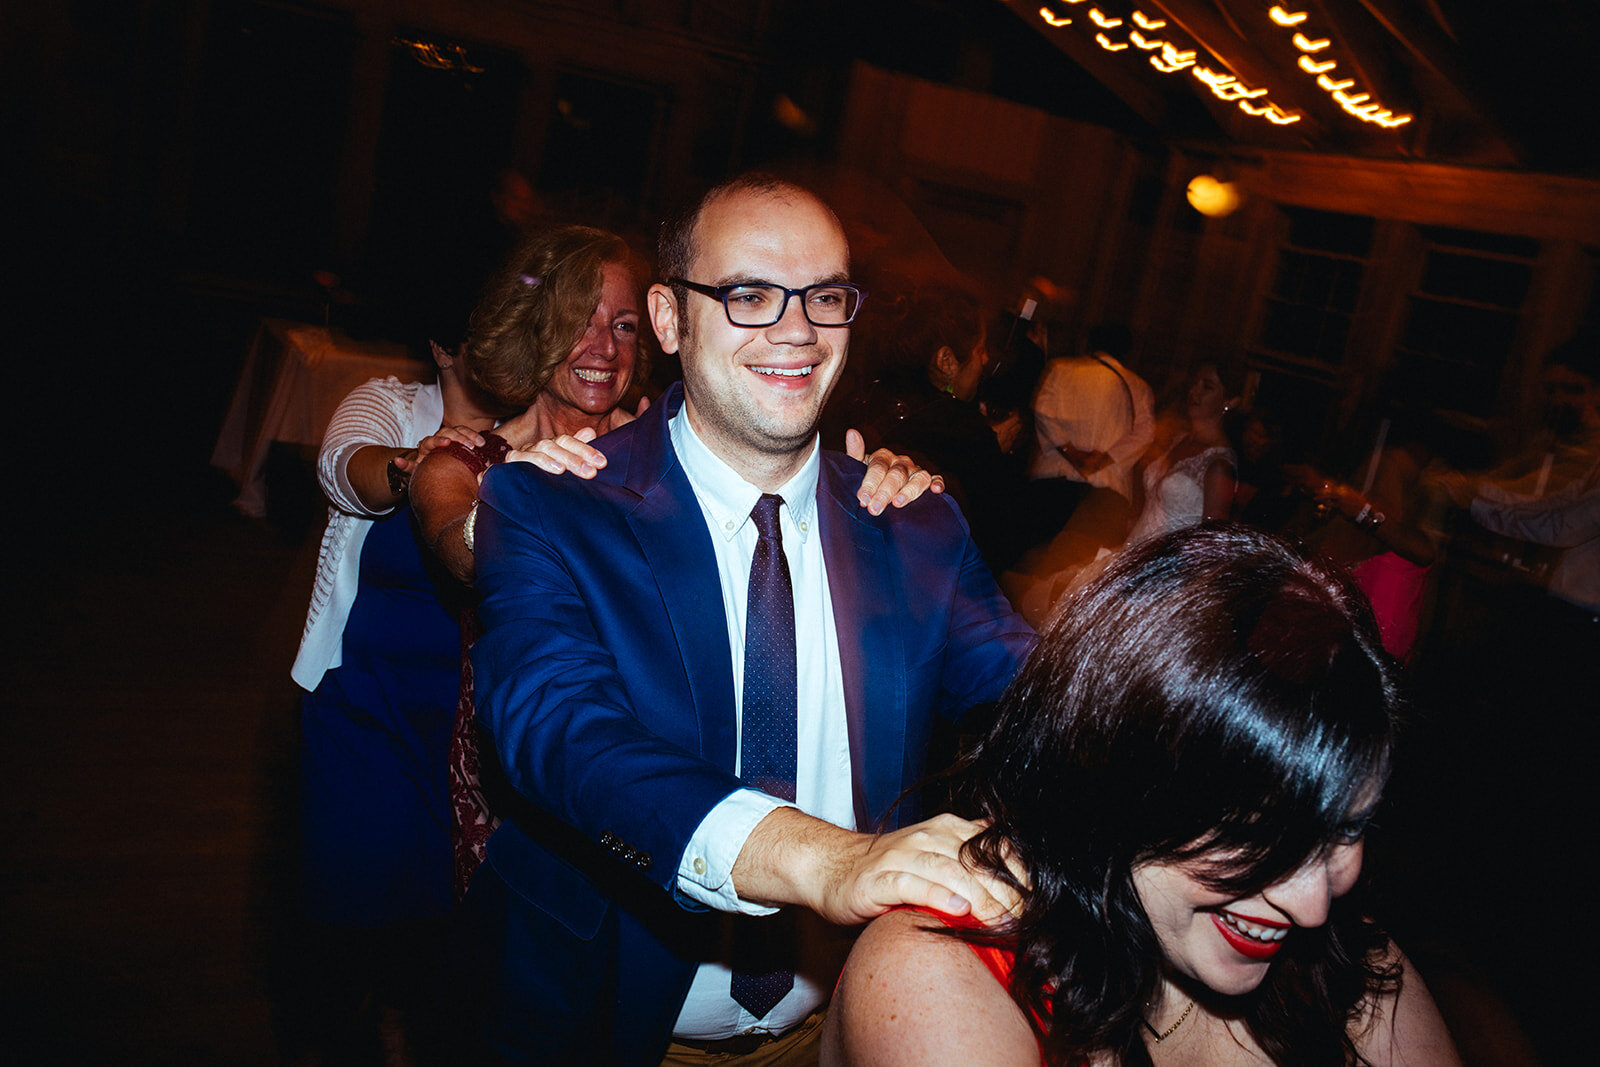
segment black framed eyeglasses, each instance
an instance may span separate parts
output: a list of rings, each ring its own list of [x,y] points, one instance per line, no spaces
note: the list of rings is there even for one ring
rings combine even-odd
[[[814,326],[833,327],[847,325],[854,319],[866,297],[866,291],[850,283],[820,283],[793,289],[770,283],[755,282],[713,286],[692,282],[682,278],[669,278],[669,284],[680,286],[722,302],[730,324],[743,327],[766,327],[778,323],[785,313],[790,296],[799,296],[806,320]]]

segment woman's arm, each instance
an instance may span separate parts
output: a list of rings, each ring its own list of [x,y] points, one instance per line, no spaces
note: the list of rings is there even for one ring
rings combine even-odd
[[[443,451],[427,457],[415,469],[410,488],[411,504],[425,543],[453,576],[464,582],[471,582],[475,575],[475,555],[467,543],[464,529],[470,513],[478,498],[479,475],[451,451]]]
[[[1426,567],[1434,562],[1439,548],[1432,536],[1415,524],[1419,473],[1416,463],[1402,448],[1387,451],[1380,461],[1371,496],[1366,498],[1354,488],[1337,482],[1325,482],[1312,490],[1317,502],[1335,509],[1345,519],[1379,543],[1376,551],[1389,550],[1416,565]]]
[[[1209,464],[1204,475],[1203,492],[1203,519],[1208,520],[1230,518],[1236,486],[1236,480],[1232,463],[1228,460],[1218,458]]]
[[[1426,986],[1407,958],[1395,947],[1394,951],[1402,968],[1401,988],[1398,992],[1368,1005],[1362,1014],[1363,1032],[1354,1035],[1357,1051],[1374,1067],[1461,1067],[1462,1062],[1451,1037]]]
[[[991,1065],[997,1067],[1038,1066],[1041,1054],[1033,1031],[1007,991],[964,942],[926,929],[938,921],[923,913],[894,910],[869,924],[853,949],[832,999],[822,1035],[821,1063],[827,1067],[921,1067]]]

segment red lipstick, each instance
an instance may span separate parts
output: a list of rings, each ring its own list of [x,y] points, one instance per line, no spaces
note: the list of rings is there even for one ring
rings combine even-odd
[[[1250,959],[1262,960],[1271,958],[1283,947],[1283,941],[1262,941],[1247,937],[1234,928],[1219,914],[1213,914],[1212,919],[1223,938],[1236,952]],[[1270,923],[1258,923],[1258,925],[1282,928],[1288,924]],[[1247,920],[1253,922],[1257,920]]]

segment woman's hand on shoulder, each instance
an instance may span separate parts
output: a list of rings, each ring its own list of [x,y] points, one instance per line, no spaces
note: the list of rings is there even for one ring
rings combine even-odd
[[[924,912],[897,910],[879,917],[866,928],[852,951],[830,1005],[822,1039],[821,1063],[829,1067],[921,1067],[991,1065],[998,1067],[1037,1067],[1041,1059],[1034,1031],[1002,985],[963,941],[935,932],[939,921]]]
[[[868,467],[858,491],[858,502],[873,515],[879,515],[891,504],[897,508],[903,507],[920,497],[926,490],[941,494],[945,488],[943,478],[922,468],[909,458],[881,448],[873,452],[869,458],[866,454],[864,438],[856,429],[846,431],[846,452],[850,457],[867,463]]]
[[[597,437],[596,431],[586,428],[573,435],[567,435],[541,440],[527,449],[511,450],[506,457],[508,462],[523,462],[530,463],[552,474],[570,473],[591,480],[607,462],[603,452],[589,444]]]
[[[1396,945],[1390,961],[1401,965],[1401,987],[1398,992],[1369,1003],[1364,1009],[1359,1024],[1361,1031],[1353,1035],[1358,1052],[1374,1067],[1461,1067],[1462,1061],[1435,1003],[1420,975]]]
[[[484,446],[485,440],[482,434],[468,426],[459,426],[451,427],[441,426],[438,430],[423,439],[410,455],[395,458],[395,465],[403,472],[412,473],[429,454],[453,442],[461,444],[468,448],[476,448]]]

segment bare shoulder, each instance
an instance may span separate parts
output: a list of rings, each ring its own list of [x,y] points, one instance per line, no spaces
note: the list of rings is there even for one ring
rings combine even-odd
[[[1364,1010],[1359,1033],[1354,1036],[1358,1050],[1375,1067],[1460,1067],[1462,1061],[1433,999],[1420,975],[1397,946],[1392,948],[1391,962],[1398,962],[1402,969],[1402,985],[1398,992],[1369,1003]]]
[[[1038,1065],[1040,1052],[1030,1025],[1004,988],[964,941],[933,932],[938,922],[926,914],[895,910],[877,919],[866,928],[850,955],[829,1010],[823,1038],[822,1064],[832,1067],[857,1064],[890,1067],[897,1065]]]

